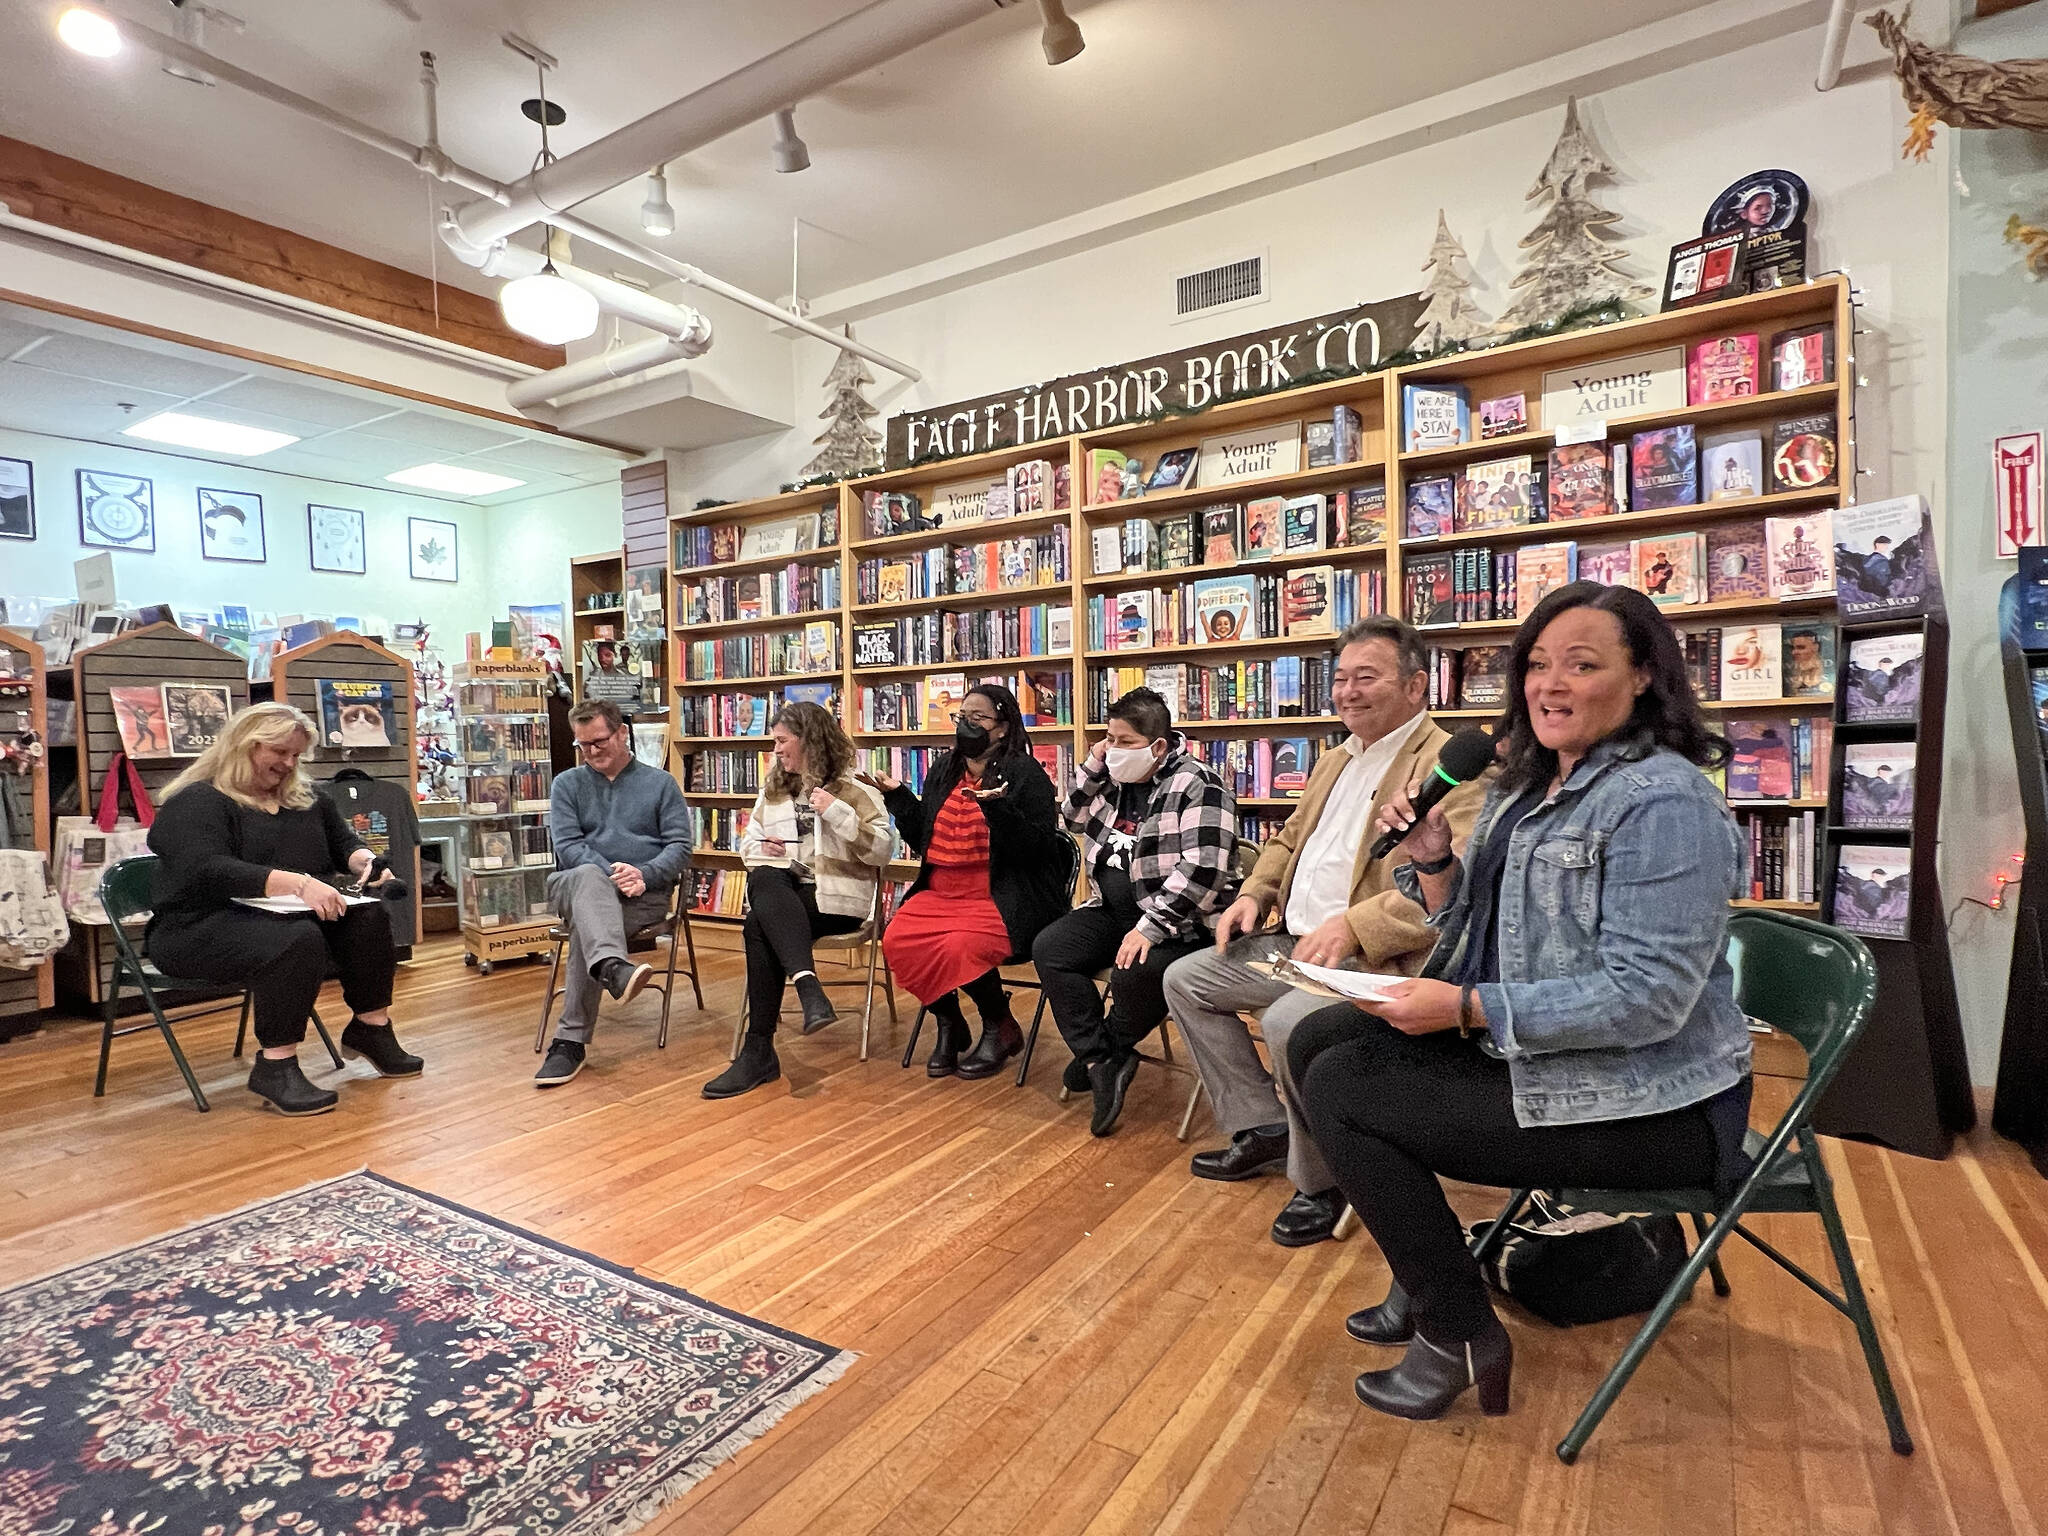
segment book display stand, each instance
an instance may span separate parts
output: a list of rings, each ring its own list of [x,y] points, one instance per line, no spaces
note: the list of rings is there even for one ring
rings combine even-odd
[[[41,753],[31,757],[29,774],[9,778],[9,788],[0,789],[8,803],[0,803],[0,829],[8,830],[7,846],[34,847],[47,857],[50,850],[49,779],[49,749],[47,743],[47,681],[42,648],[26,635],[0,627],[0,736],[13,743],[30,736],[44,747]],[[30,1017],[54,1003],[54,964],[44,963],[22,971],[0,966],[0,1038],[5,1038]]]
[[[1937,1158],[1947,1154],[1951,1137],[1976,1123],[1936,858],[1941,792],[1948,642],[1946,619],[1928,616],[1843,624],[1829,821],[1823,894],[1825,919],[1858,933],[1876,958],[1879,976],[1877,1001],[1860,1038],[1815,1109],[1815,1125],[1826,1134],[1874,1141],[1901,1151]],[[1860,745],[1909,742],[1913,779],[1909,825],[1892,831],[1853,826],[1845,800],[1848,762]],[[1849,659],[1859,642],[1890,640],[1921,653],[1918,698],[1910,718],[1856,721],[1850,718],[1853,677]],[[1845,846],[1872,851],[1856,863],[1839,857]],[[1872,931],[1898,923],[1896,937]],[[1906,911],[1896,910],[1903,890]]]
[[[2042,1000],[2048,997],[2048,870],[2038,867],[2042,850],[2048,850],[2048,724],[2039,701],[2048,702],[2048,649],[2005,649],[2004,672],[2028,854],[2019,881],[2008,889],[2007,902],[2015,907],[2016,924],[1992,1114],[1992,1128],[2026,1148],[2037,1170],[2048,1177],[2048,1014]]]
[[[545,888],[554,863],[547,812],[552,776],[545,691],[548,667],[541,661],[478,662],[460,664],[454,671],[461,779],[461,834],[456,843],[465,962],[488,976],[495,964],[515,957],[540,958],[551,953],[553,916]]]
[[[274,697],[302,709],[321,730],[323,738],[306,756],[303,767],[316,782],[329,781],[345,771],[400,785],[410,794],[418,780],[414,671],[409,659],[353,632],[340,631],[278,655],[272,662]],[[374,722],[364,715],[365,724],[380,725],[390,745],[348,745],[349,731],[338,717],[351,686],[375,712]],[[419,899],[422,878],[417,844],[408,857],[394,861],[398,877],[407,883],[408,944],[422,940]],[[384,830],[359,817],[354,829],[378,854],[388,853]],[[343,744],[328,739],[339,730],[345,735]],[[322,683],[342,686],[323,689]]]
[[[569,652],[563,660],[571,678],[574,703],[584,702],[584,671],[582,663],[586,644],[595,642],[604,631],[603,637],[617,640],[623,633],[624,611],[624,563],[619,551],[609,551],[570,559],[570,619]]]

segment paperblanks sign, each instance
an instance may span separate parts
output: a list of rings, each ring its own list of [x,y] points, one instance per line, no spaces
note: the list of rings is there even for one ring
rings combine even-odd
[[[1195,411],[1246,394],[1283,388],[1313,374],[1362,374],[1376,371],[1415,334],[1427,300],[1419,293],[1364,304],[1290,325],[1243,334],[1220,341],[892,417],[887,427],[887,465],[893,469],[932,459],[970,454],[1110,427],[1170,411]]]

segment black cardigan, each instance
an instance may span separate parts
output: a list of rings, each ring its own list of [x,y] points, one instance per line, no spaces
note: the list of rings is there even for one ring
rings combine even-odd
[[[1004,796],[979,802],[990,831],[990,894],[1004,922],[1015,955],[1027,956],[1039,931],[1064,914],[1071,898],[1066,878],[1075,860],[1072,843],[1058,828],[1055,791],[1042,765],[1028,753],[995,759],[988,765],[983,783],[1002,783],[1008,787]],[[948,752],[928,773],[921,798],[902,785],[886,794],[885,802],[905,843],[923,859],[931,825],[965,770],[956,752]],[[908,894],[915,895],[929,884],[929,866],[922,867]]]
[[[317,794],[309,807],[270,814],[242,805],[208,783],[191,785],[164,800],[147,837],[148,847],[160,859],[151,929],[185,927],[227,907],[237,897],[261,897],[269,874],[278,869],[328,879],[347,869],[350,856],[368,846],[354,833],[331,800]]]

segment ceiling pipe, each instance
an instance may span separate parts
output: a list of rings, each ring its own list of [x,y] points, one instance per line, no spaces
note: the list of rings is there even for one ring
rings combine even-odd
[[[908,52],[996,9],[1017,6],[1024,0],[877,0],[860,10],[537,170],[506,188],[509,198],[468,203],[455,211],[456,227],[472,245],[489,245],[539,222],[559,223],[558,214],[641,175],[649,165],[665,163]]]
[[[1834,0],[1826,23],[1820,64],[1815,83],[1817,92],[1830,91],[1839,81],[1856,8],[1856,0]]]
[[[695,350],[673,337],[657,336],[606,351],[543,374],[514,382],[506,391],[508,401],[514,408],[523,410],[555,400],[578,389],[616,379],[673,361],[698,356],[700,349]]]

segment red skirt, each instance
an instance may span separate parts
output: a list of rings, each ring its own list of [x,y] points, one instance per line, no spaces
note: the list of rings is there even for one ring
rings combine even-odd
[[[964,866],[931,865],[929,884],[894,910],[884,933],[883,950],[895,982],[927,1005],[1000,964],[1010,955],[1010,940],[1001,916],[990,896],[987,864]]]

